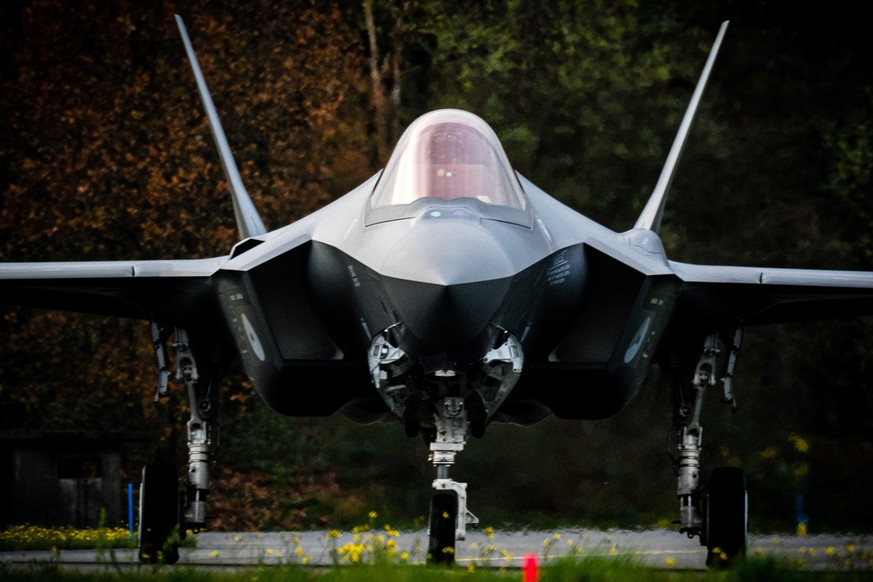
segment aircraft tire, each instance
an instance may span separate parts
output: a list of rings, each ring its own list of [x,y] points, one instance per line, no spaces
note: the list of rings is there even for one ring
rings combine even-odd
[[[457,514],[457,498],[451,493],[437,493],[432,497],[430,509],[429,524],[429,544],[427,558],[428,563],[435,564],[450,564],[454,562],[455,555],[455,534]]]
[[[180,499],[179,486],[176,470],[173,464],[164,462],[153,462],[143,466],[139,503],[139,560],[143,563],[154,564],[158,563],[175,564],[179,558]]]
[[[748,525],[748,499],[745,475],[741,469],[733,467],[721,467],[714,470],[711,475],[706,505],[707,553],[706,566],[712,568],[718,568],[726,566],[745,555],[747,545]]]

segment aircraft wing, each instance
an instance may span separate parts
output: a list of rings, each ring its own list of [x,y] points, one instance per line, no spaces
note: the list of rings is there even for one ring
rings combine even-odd
[[[673,270],[683,283],[676,314],[689,324],[713,328],[725,326],[770,324],[867,315],[873,315],[873,272],[694,265],[670,261]]]
[[[35,307],[170,322],[176,325],[194,325],[217,313],[211,277],[227,259],[225,258],[193,260],[123,261],[24,263],[0,263],[0,305]]]

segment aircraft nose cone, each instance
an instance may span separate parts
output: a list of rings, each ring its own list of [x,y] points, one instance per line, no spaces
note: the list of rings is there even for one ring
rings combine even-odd
[[[508,280],[494,280],[485,282],[446,286],[395,280],[387,283],[386,287],[404,327],[404,337],[401,347],[409,353],[419,355],[459,350],[469,343],[479,339],[488,329],[503,302],[508,286]],[[483,355],[477,352],[475,356]]]
[[[396,253],[386,260],[389,272],[407,274],[386,281],[386,291],[406,330],[405,349],[432,353],[455,350],[460,346],[474,340],[486,330],[504,301],[511,279],[511,264],[504,251],[492,235],[477,225],[454,222],[430,225],[426,228],[414,228],[401,240]]]

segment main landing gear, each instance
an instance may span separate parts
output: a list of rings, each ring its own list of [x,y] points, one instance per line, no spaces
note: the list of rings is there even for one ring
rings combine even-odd
[[[676,412],[677,438],[674,460],[674,466],[678,480],[679,519],[680,531],[690,537],[699,536],[701,545],[707,546],[707,567],[721,567],[743,556],[746,552],[748,529],[748,497],[745,476],[741,469],[730,467],[717,468],[712,472],[707,489],[702,488],[700,476],[700,460],[703,430],[700,421],[703,396],[707,388],[716,386],[716,361],[720,353],[717,334],[706,337],[702,354],[697,364],[690,392],[694,403],[688,404],[688,390],[683,386],[677,386]],[[724,402],[736,407],[732,384],[732,379],[743,331],[737,330],[732,339],[730,354],[724,379]]]
[[[215,406],[211,377],[203,377],[198,368],[186,330],[175,328],[173,345],[176,356],[176,378],[185,384],[190,407],[190,418],[187,424],[187,446],[188,450],[187,485],[184,492],[180,491],[178,476],[174,464],[166,462],[152,462],[143,467],[139,503],[139,560],[145,563],[176,563],[179,558],[179,543],[185,536],[187,531],[198,531],[206,526],[206,501],[209,491],[209,467],[212,462],[213,449],[217,442],[217,426],[214,422]],[[170,335],[168,330],[153,323],[151,328],[159,374],[158,389],[155,400],[166,397],[169,373],[166,363],[165,345]]]

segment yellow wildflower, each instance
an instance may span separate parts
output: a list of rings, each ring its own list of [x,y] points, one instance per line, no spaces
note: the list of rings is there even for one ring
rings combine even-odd
[[[797,451],[804,453],[809,451],[809,445],[807,441],[797,433],[791,433],[789,436],[789,441],[791,441]]]
[[[808,532],[807,525],[807,524],[802,522],[797,524],[796,531],[797,536],[802,537],[806,536]]]

